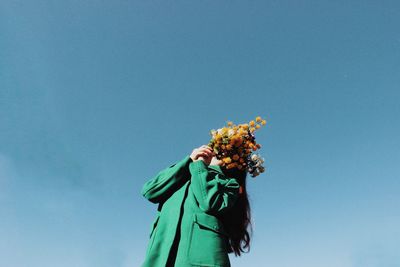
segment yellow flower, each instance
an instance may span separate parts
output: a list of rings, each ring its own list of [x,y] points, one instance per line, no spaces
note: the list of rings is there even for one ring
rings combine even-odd
[[[231,158],[229,157],[227,157],[223,159],[223,163],[224,162],[228,164],[231,163]]]
[[[255,124],[254,120],[251,120],[249,123],[249,125],[253,127]]]
[[[256,129],[259,129],[261,127],[258,123],[256,126]]]
[[[260,122],[262,120],[260,116],[257,116],[256,119],[257,122]]]
[[[228,126],[232,126],[233,125],[232,121],[228,121],[227,124]]]
[[[248,133],[247,132],[241,129],[239,130],[239,134],[240,136],[244,136]]]
[[[264,125],[266,125],[266,120],[262,120],[261,124]]]

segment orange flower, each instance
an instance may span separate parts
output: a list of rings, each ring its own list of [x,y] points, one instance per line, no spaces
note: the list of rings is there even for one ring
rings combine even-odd
[[[240,139],[236,139],[235,144],[236,148],[237,147],[241,146],[242,142],[242,140]]]
[[[232,168],[237,167],[237,163],[231,163],[227,165],[227,169],[231,169]]]
[[[232,147],[235,143],[235,139],[233,138],[231,138],[229,142],[229,143]]]

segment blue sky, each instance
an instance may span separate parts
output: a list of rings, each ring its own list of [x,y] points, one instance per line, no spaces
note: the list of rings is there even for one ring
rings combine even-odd
[[[0,267],[118,267],[139,266],[143,259],[156,206],[139,195],[142,185],[160,170],[189,154],[193,149],[209,141],[209,129],[222,127],[228,119],[241,124],[259,115],[268,120],[267,126],[257,132],[257,139],[263,146],[260,151],[266,160],[267,172],[248,182],[254,230],[251,252],[239,258],[231,257],[232,266],[315,267],[395,267],[400,263],[400,127],[398,120],[400,113],[400,4],[396,1],[0,1]]]

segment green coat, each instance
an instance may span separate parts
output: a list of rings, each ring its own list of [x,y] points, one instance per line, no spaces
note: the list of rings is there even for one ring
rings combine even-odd
[[[222,171],[220,166],[214,165],[207,166],[204,162],[200,160],[193,162],[189,155],[158,173],[155,177],[144,184],[141,194],[150,201],[158,204],[157,214],[153,222],[150,233],[150,238],[142,267],[167,267],[167,260],[176,257],[175,267],[196,266],[208,266],[229,267],[230,263],[228,255],[228,237],[221,220],[217,217],[233,206],[238,197],[240,185],[235,178],[226,177]]]

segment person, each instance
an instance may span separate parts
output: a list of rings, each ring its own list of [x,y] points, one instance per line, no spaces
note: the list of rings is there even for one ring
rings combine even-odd
[[[228,254],[233,252],[237,257],[243,252],[248,252],[250,248],[250,208],[246,188],[246,171],[235,169],[226,169],[217,158],[210,146],[203,145],[194,149],[191,154],[165,169],[159,172],[156,176],[145,183],[141,190],[141,194],[152,203],[158,204],[156,216],[151,226],[149,240],[144,261],[141,267],[162,267],[209,266],[230,267],[231,265]]]

